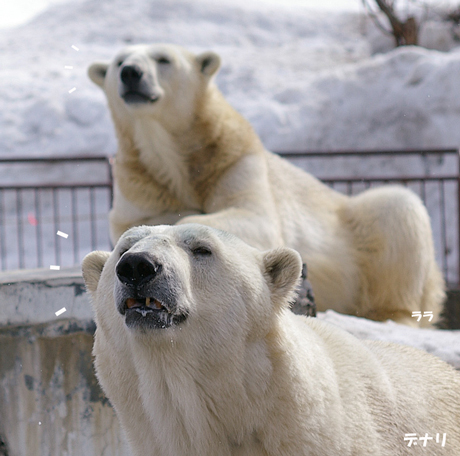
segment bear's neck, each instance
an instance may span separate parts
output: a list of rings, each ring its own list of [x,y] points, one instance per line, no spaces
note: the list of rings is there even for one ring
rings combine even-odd
[[[258,137],[248,122],[231,107],[217,88],[211,85],[201,98],[188,118],[175,122],[168,118],[139,117],[134,120],[131,127],[122,126],[115,120],[120,146],[119,153],[131,161],[138,161],[142,167],[146,169],[153,181],[163,186],[187,206],[195,205],[202,207],[207,197],[222,174],[241,158],[244,154],[261,153],[263,147]]]
[[[174,340],[155,341],[155,353],[152,353],[152,341],[136,345],[133,357],[139,379],[139,393],[152,426],[152,432],[162,448],[168,448],[168,455],[202,456],[207,455],[231,456],[237,454],[266,454],[267,446],[277,454],[296,454],[289,450],[291,446],[298,447],[291,442],[292,435],[301,435],[305,427],[315,428],[317,424],[311,411],[318,407],[324,407],[326,402],[321,395],[299,398],[297,389],[286,385],[308,384],[308,391],[316,391],[317,382],[325,382],[321,379],[311,378],[319,358],[307,342],[305,347],[292,333],[292,325],[287,325],[292,317],[288,315],[286,321],[277,322],[264,338],[253,340],[244,339],[216,347],[205,337],[208,342],[207,348],[198,340],[196,344]],[[306,437],[305,448],[315,448],[315,433]],[[289,426],[280,426],[280,418],[289,422]],[[293,355],[300,350],[302,355],[294,358]],[[277,438],[272,440],[276,430]]]
[[[258,447],[256,431],[260,426],[273,404],[271,399],[272,377],[271,367],[265,342],[259,340],[248,347],[232,348],[239,353],[228,354],[217,361],[208,361],[216,355],[202,353],[198,356],[198,349],[182,343],[180,347],[174,344],[156,344],[156,351],[153,357],[150,343],[137,347],[133,357],[140,368],[136,369],[139,376],[139,394],[152,423],[152,431],[160,442],[160,446],[169,446],[171,455],[201,456],[206,455],[233,455],[237,449],[246,446],[253,448]],[[181,440],[176,439],[180,434]]]

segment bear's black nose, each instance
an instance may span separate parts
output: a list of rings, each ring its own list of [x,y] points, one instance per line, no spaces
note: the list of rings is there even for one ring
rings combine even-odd
[[[136,85],[140,80],[143,74],[143,73],[142,69],[137,65],[134,64],[130,65],[125,65],[122,69],[120,76],[123,83],[129,86]]]
[[[152,280],[158,274],[161,269],[161,265],[153,261],[144,254],[142,253],[125,253],[119,261],[116,267],[116,273],[120,281],[124,284],[130,286],[137,286],[142,285]]]

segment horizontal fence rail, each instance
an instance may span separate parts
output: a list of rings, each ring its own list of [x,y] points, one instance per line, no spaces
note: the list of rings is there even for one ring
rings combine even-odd
[[[107,250],[111,248],[108,232],[108,214],[112,199],[112,179],[110,159],[104,156],[57,158],[16,158],[0,159],[0,269],[4,270],[56,266],[69,266],[78,264],[89,251],[97,249]],[[427,208],[431,218],[438,262],[449,284],[458,284],[460,269],[459,261],[460,163],[458,149],[431,149],[427,150],[300,152],[278,152],[279,155],[314,175],[336,190],[351,196],[373,187],[392,184],[404,185],[419,195]],[[67,234],[67,238],[57,236],[57,231]]]
[[[63,267],[72,266],[80,263],[83,257],[89,252],[96,249],[110,250],[107,215],[112,202],[112,179],[110,163],[108,157],[67,157],[44,159],[0,159],[0,269],[5,270],[56,266]]]
[[[459,252],[460,240],[459,220],[460,208],[460,161],[458,149],[424,149],[422,150],[392,150],[312,152],[277,152],[283,157],[314,175],[331,187],[350,196],[355,195],[367,189],[383,185],[402,185],[412,190],[420,197],[427,208],[431,220],[437,260],[449,285],[456,288],[460,282],[460,256]]]

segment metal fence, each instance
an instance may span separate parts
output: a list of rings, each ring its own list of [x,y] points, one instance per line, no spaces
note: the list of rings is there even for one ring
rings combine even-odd
[[[333,188],[346,194],[353,195],[372,187],[391,184],[399,184],[409,188],[419,195],[427,208],[431,219],[437,260],[449,285],[456,286],[460,283],[459,225],[460,203],[460,164],[459,151],[455,149],[431,149],[433,150],[351,151],[314,152],[279,152],[280,155],[311,173]]]
[[[111,205],[112,195],[112,181],[110,161],[107,157],[70,157],[41,159],[0,159],[0,266],[1,270],[56,266],[68,266],[79,264],[84,255],[94,249],[110,249],[107,215]],[[295,152],[278,152],[285,158],[316,176],[335,189],[349,195],[353,195],[375,186],[397,183],[410,188],[421,197],[427,208],[431,218],[438,262],[448,282],[458,285],[460,268],[459,261],[460,161],[457,149],[438,150]],[[58,231],[68,234],[67,238],[56,235]]]
[[[107,215],[112,199],[112,179],[109,159],[105,157],[68,157],[64,158],[30,159],[0,159],[0,266],[1,270],[24,269],[53,266],[53,268],[71,266],[79,264],[86,253],[95,249],[110,249]]]

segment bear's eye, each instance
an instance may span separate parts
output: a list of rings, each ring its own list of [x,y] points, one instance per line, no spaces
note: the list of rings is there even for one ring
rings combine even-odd
[[[119,67],[123,64],[123,60],[122,59],[117,62],[117,66]]]
[[[194,256],[208,256],[212,255],[212,251],[208,248],[203,246],[198,246],[193,248],[192,247],[191,251]]]
[[[161,56],[156,59],[157,63],[162,64],[170,64],[171,62],[167,57]]]

